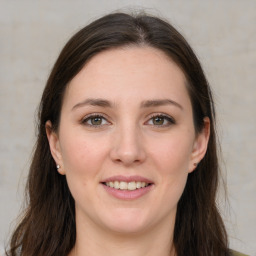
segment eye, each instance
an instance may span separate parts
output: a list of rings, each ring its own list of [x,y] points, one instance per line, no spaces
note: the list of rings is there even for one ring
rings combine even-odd
[[[97,114],[93,114],[88,116],[87,116],[82,120],[82,124],[84,124],[88,126],[94,126],[94,127],[106,125],[110,124],[109,120],[108,122],[107,120],[104,116]]]
[[[173,124],[175,124],[175,120],[171,117],[166,115],[160,114],[155,115],[151,116],[151,117],[147,123],[147,124],[155,126],[169,126]]]

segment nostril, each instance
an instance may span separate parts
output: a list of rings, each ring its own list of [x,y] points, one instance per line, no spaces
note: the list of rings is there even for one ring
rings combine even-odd
[[[121,163],[125,165],[130,165],[135,163],[139,163],[143,161],[144,161],[145,155],[143,143],[140,142],[140,138],[138,138],[138,133],[135,133],[136,129],[129,129],[126,127],[124,132],[116,135],[113,141],[112,146],[110,153],[110,155],[111,159],[117,163]]]

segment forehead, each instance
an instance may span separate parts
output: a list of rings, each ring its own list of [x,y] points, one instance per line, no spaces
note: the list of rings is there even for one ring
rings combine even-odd
[[[104,51],[96,55],[90,60],[86,64],[83,68],[70,82],[65,94],[64,103],[68,99],[75,100],[72,98],[91,97],[97,97],[102,98],[107,97],[114,100],[120,99],[121,100],[141,98],[153,97],[160,98],[164,97],[168,94],[173,97],[180,98],[183,96],[189,97],[185,86],[186,82],[185,76],[182,71],[175,63],[172,59],[163,52],[157,49],[150,47],[143,47],[133,46],[131,47],[119,48]]]
[[[86,63],[83,69],[84,72],[79,72],[76,78],[81,77],[89,73],[93,74],[94,73],[99,74],[106,75],[110,73],[113,79],[112,73],[114,68],[116,76],[120,75],[124,72],[132,72],[131,75],[141,73],[144,71],[148,75],[154,75],[160,72],[163,74],[164,72],[171,73],[175,73],[181,75],[184,79],[184,74],[174,61],[162,51],[158,49],[152,47],[146,46],[127,46],[118,48],[110,49],[99,53]]]

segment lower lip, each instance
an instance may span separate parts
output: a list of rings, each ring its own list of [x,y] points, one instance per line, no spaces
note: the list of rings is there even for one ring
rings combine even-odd
[[[153,185],[150,185],[146,187],[134,190],[124,190],[116,189],[111,187],[105,186],[107,185],[102,184],[104,188],[108,193],[116,198],[126,200],[132,200],[137,199],[145,195],[146,194],[152,189]]]

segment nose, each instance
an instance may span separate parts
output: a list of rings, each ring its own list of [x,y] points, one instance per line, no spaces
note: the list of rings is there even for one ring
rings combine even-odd
[[[134,164],[138,164],[144,162],[146,158],[145,146],[142,139],[139,129],[136,129],[136,127],[122,127],[124,128],[117,129],[117,131],[113,135],[113,139],[112,146],[110,154],[112,161],[116,162],[121,163],[126,166],[129,166]]]

